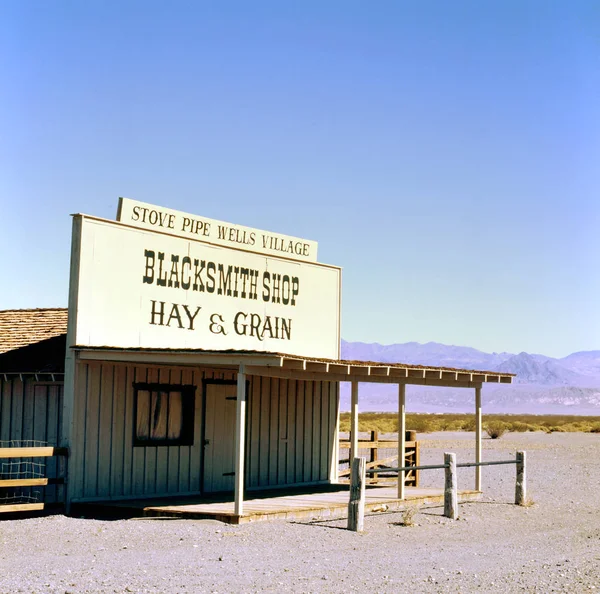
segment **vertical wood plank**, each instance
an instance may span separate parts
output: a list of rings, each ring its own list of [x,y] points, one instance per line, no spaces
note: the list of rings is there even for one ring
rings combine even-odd
[[[277,484],[282,485],[286,483],[288,439],[287,426],[287,419],[288,399],[287,388],[288,382],[284,379],[280,379],[278,383],[278,398],[279,402],[278,429],[278,450],[277,459],[278,463],[277,476]]]
[[[186,446],[172,446],[167,448],[166,455],[166,466],[167,470],[164,488],[166,493],[176,493],[178,489],[180,468],[180,455],[181,449]],[[184,384],[181,380],[181,369],[177,368],[172,368],[170,372],[169,380],[171,384]]]
[[[146,447],[133,446],[133,441],[134,429],[136,421],[134,414],[135,400],[135,389],[132,384],[131,401],[131,407],[132,421],[131,425],[132,445],[132,493],[135,495],[143,495],[145,491],[145,474],[146,470],[145,466],[146,452]],[[147,368],[142,366],[136,366],[133,370],[134,375],[133,379],[133,383],[144,383],[148,381]]]
[[[33,382],[25,378],[24,383],[22,415],[22,426],[21,439],[26,440],[34,440],[34,397]]]
[[[14,380],[9,380],[7,381],[0,377],[0,391],[1,395],[0,408],[0,441],[9,441],[11,438],[11,415],[12,395],[12,391]]]
[[[270,395],[270,386],[271,382],[270,378],[261,377],[261,408],[260,445],[260,473],[259,486],[267,486],[269,483],[270,457],[270,406],[271,402]]]
[[[49,445],[57,446],[59,437],[58,417],[59,405],[59,386],[45,386],[46,408],[46,420],[45,439]],[[52,457],[47,459],[46,466],[46,476],[54,478],[60,476],[60,465],[58,457]],[[45,494],[44,501],[50,503],[58,501],[58,488],[54,485],[50,485],[45,488]]]
[[[98,457],[99,433],[100,397],[102,381],[102,365],[98,363],[91,363],[88,367],[88,381],[86,393],[85,409],[84,450],[84,497],[96,497],[98,489]]]
[[[286,473],[286,484],[291,484],[296,482],[296,450],[297,446],[296,439],[296,380],[288,380],[287,385],[287,450]]]
[[[123,474],[122,495],[130,495],[134,492],[133,481],[133,468],[134,464],[133,441],[133,429],[135,421],[134,416],[133,392],[134,392],[133,384],[135,380],[135,366],[131,365],[126,365],[124,370],[123,387],[123,392],[122,397],[124,401],[123,412]]]
[[[320,382],[314,381],[312,383],[313,414],[312,419],[312,433],[311,437],[312,441],[312,480],[316,481],[320,479],[320,433],[321,417],[320,394]]]
[[[158,446],[156,449],[156,468],[155,472],[156,480],[154,492],[158,494],[165,494],[168,490],[168,475],[170,470],[168,463],[168,446]],[[167,368],[158,368],[158,373],[159,383],[169,385],[175,382],[171,382],[171,370]],[[166,415],[163,417],[165,422],[164,434],[166,435]]]
[[[269,419],[269,485],[276,485],[278,481],[278,464],[279,442],[279,406],[280,402],[279,393],[279,379],[270,379],[270,401],[271,405]]]
[[[23,382],[19,379],[14,379],[12,382],[12,399],[10,440],[15,440],[20,441],[22,437],[23,409],[24,389]]]
[[[69,486],[70,498],[80,498],[84,496],[85,490],[85,447],[86,415],[87,394],[89,389],[90,379],[90,369],[88,364],[75,361],[74,370],[72,424],[73,430],[71,435],[70,452],[68,463]]]
[[[248,486],[255,487],[259,485],[260,475],[260,423],[261,411],[260,407],[261,401],[261,382],[259,376],[253,376],[250,383],[251,395],[249,403],[250,407],[250,445],[248,475]]]
[[[329,382],[319,382],[319,388],[321,409],[320,422],[320,436],[319,440],[320,444],[320,465],[319,480],[328,480],[329,476],[329,439],[330,435],[329,422],[330,409]]]
[[[333,412],[330,416],[330,441],[329,445],[330,459],[329,477],[330,483],[334,484],[339,482],[339,421],[340,405],[339,392],[340,386],[339,382],[330,382],[330,407]]]
[[[138,449],[144,449],[145,458],[144,465],[144,495],[150,495],[156,493],[157,452],[157,447],[153,446],[146,446]],[[155,367],[147,367],[147,379],[148,383],[160,383],[159,370]]]
[[[123,495],[124,487],[124,462],[125,426],[124,422],[125,416],[125,400],[126,388],[125,384],[127,369],[125,365],[113,365],[113,388],[111,396],[111,423],[110,472],[111,496],[118,496]]]
[[[305,438],[305,382],[299,379],[296,383],[296,428],[295,451],[295,477],[294,482],[303,482],[305,479],[305,466],[304,462]]]
[[[312,468],[312,424],[313,412],[312,381],[305,381],[304,384],[304,472],[303,481],[313,481]]]
[[[114,364],[108,363],[102,364],[101,379],[101,387],[99,395],[98,442],[98,456],[96,461],[98,478],[97,495],[103,497],[108,497],[111,495],[112,487],[111,479],[112,475],[112,445],[114,437],[112,433],[113,425],[113,412],[112,408],[113,404],[114,384]]]

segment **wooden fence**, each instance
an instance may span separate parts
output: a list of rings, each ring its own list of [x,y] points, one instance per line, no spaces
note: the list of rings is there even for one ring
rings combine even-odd
[[[44,510],[50,507],[64,506],[64,492],[61,498],[55,494],[50,498],[56,501],[49,504],[46,500],[46,492],[41,498],[31,489],[35,487],[46,487],[52,485],[65,485],[66,465],[65,461],[68,454],[68,449],[48,446],[40,447],[0,447],[0,460],[2,464],[0,468],[0,513],[20,512]],[[47,473],[46,463],[35,461],[39,459],[59,458],[53,466],[56,476],[52,477],[42,476]]]
[[[359,434],[358,450],[368,450],[369,454],[366,469],[372,471],[379,470],[383,473],[390,468],[390,463],[395,462],[396,468],[398,457],[397,453],[398,443],[397,439],[381,439],[378,430],[370,431],[368,439],[361,439]],[[405,438],[405,457],[404,466],[419,466],[420,461],[419,450],[419,443],[416,439],[416,431],[406,431]],[[339,477],[341,481],[349,480],[351,475],[350,460],[350,438],[341,438],[339,442],[340,458],[339,463],[343,466],[349,465],[339,471]],[[415,487],[419,486],[419,470],[410,470],[405,473],[405,485]],[[379,476],[379,472],[372,472],[367,480],[368,484],[376,484],[385,479],[385,475]],[[381,457],[380,450],[384,451],[385,455]]]

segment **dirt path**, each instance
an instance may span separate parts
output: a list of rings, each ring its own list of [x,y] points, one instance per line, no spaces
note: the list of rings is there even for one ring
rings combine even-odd
[[[498,441],[484,441],[484,459],[505,459],[521,448],[528,452],[529,490],[536,504],[526,509],[513,506],[515,466],[484,467],[484,497],[481,502],[460,505],[461,520],[453,521],[443,518],[439,507],[423,509],[414,517],[414,527],[399,526],[403,515],[385,513],[366,517],[364,534],[347,532],[343,521],[317,524],[277,522],[233,527],[211,521],[135,520],[109,522],[59,517],[0,522],[0,593],[74,592],[412,592],[592,592],[600,588],[600,434],[508,434]],[[459,461],[473,459],[474,441],[472,434],[421,434],[423,463],[441,462],[443,451],[454,451]],[[423,486],[441,486],[441,471],[422,472]],[[473,486],[472,469],[459,470],[459,488]]]

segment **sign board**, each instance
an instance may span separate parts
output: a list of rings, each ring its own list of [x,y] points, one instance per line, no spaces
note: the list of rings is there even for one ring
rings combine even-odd
[[[74,344],[80,346],[222,350],[246,350],[335,359],[339,357],[341,269],[337,267],[309,262],[301,262],[218,246],[82,215],[76,215],[74,221],[74,244],[69,310],[76,312]]]
[[[125,198],[119,198],[117,217],[118,221],[141,228],[165,232],[179,236],[243,250],[284,257],[304,261],[317,262],[317,242],[228,223],[186,213]]]

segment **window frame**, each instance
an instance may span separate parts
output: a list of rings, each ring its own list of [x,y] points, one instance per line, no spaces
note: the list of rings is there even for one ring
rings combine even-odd
[[[132,446],[138,447],[181,446],[194,446],[195,410],[195,393],[197,388],[195,385],[183,384],[174,384],[139,382],[134,382],[133,439]],[[169,394],[172,392],[177,392],[181,393],[181,410],[182,420],[180,437],[174,438],[166,438],[162,439],[142,438],[138,437],[138,396],[140,391],[153,392],[165,392]]]

